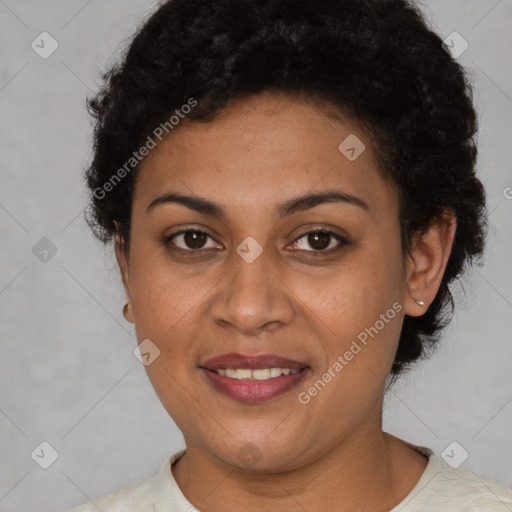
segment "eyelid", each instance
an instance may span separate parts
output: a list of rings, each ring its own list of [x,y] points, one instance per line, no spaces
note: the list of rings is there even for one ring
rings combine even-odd
[[[296,244],[298,241],[308,235],[316,233],[321,233],[326,234],[339,242],[337,245],[328,249],[320,250],[299,250],[306,253],[319,254],[330,254],[340,249],[349,244],[349,242],[347,238],[339,233],[328,228],[315,227],[307,230],[301,234],[296,236],[294,240],[291,244],[292,245]]]
[[[218,244],[214,237],[210,232],[203,228],[187,227],[189,228],[183,228],[180,230],[165,237],[164,240],[164,245],[168,246],[168,245],[172,240],[180,235],[190,232],[193,232],[206,235],[213,240]],[[212,249],[184,249],[180,247],[175,246],[175,250],[180,250],[186,252],[195,253],[199,253],[202,251],[207,251]]]
[[[347,238],[339,233],[328,228],[318,227],[312,227],[303,232],[295,237],[293,241],[288,245],[294,245],[301,239],[310,234],[317,233],[323,233],[328,235],[337,240],[339,244],[329,249],[319,250],[299,250],[299,251],[308,253],[319,254],[328,254],[344,247],[350,243]],[[171,240],[180,235],[190,232],[194,232],[206,235],[218,244],[213,235],[209,231],[204,228],[186,227],[164,238],[164,245],[168,245]],[[175,249],[191,253],[200,253],[205,251],[209,251],[212,249],[185,249],[175,246]]]

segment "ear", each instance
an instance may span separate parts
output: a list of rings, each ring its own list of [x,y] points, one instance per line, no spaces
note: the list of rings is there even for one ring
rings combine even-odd
[[[405,314],[412,316],[421,316],[426,310],[435,297],[441,283],[452,248],[457,224],[455,214],[450,210],[445,210],[441,216],[433,222],[426,232],[415,237],[406,264],[406,275],[407,293],[405,301]],[[416,299],[424,302],[423,306],[417,304]]]
[[[116,259],[119,267],[122,281],[127,298],[127,308],[123,312],[125,319],[134,324],[135,321],[132,309],[130,287],[130,278],[129,265],[121,236],[119,231],[117,222],[115,222],[117,230],[114,243]]]

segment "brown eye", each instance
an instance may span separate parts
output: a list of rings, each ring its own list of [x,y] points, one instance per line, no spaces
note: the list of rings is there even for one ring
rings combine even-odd
[[[308,252],[327,252],[334,247],[335,250],[348,244],[348,241],[343,237],[331,231],[325,230],[317,230],[306,233],[296,240],[293,245],[297,248],[305,250]],[[305,239],[307,244],[314,250],[304,249],[305,243],[300,241]],[[338,241],[338,244],[330,245],[334,241]]]
[[[203,247],[205,243],[207,238],[208,238],[206,234],[198,232],[193,231],[189,231],[184,233],[183,240],[189,248],[198,249]]]
[[[209,234],[205,232],[198,230],[192,230],[183,230],[170,236],[166,238],[166,245],[168,245],[172,240],[172,244],[181,249],[186,250],[192,251],[197,250],[201,250],[207,248],[213,248],[217,246],[214,243],[214,247],[204,247],[210,237],[211,238]],[[182,245],[178,245],[180,244],[175,241],[181,242]]]
[[[313,249],[317,250],[321,250],[325,249],[329,246],[329,242],[332,236],[324,232],[315,232],[308,235],[308,242]]]

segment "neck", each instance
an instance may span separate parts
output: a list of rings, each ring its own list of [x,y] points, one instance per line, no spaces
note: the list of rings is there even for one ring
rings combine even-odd
[[[360,429],[348,439],[343,439],[338,445],[328,448],[327,453],[320,453],[309,457],[309,462],[295,469],[276,472],[252,472],[242,471],[215,458],[192,443],[187,442],[187,452],[172,468],[176,482],[187,499],[202,512],[233,512],[241,510],[252,512],[269,509],[278,512],[297,509],[312,512],[336,509],[340,512],[349,512],[367,510],[386,512],[397,505],[409,494],[421,476],[427,464],[427,459],[407,446],[397,438],[382,431],[380,424],[366,429]]]

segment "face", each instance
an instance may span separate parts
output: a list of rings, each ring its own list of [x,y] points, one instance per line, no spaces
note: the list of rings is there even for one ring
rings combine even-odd
[[[354,122],[329,119],[313,102],[282,95],[266,93],[234,103],[213,121],[201,123],[185,120],[144,159],[137,179],[133,202],[130,250],[126,257],[117,252],[131,306],[129,319],[135,323],[138,342],[148,339],[161,353],[145,370],[162,403],[189,443],[219,460],[242,469],[247,451],[255,470],[296,468],[335,449],[341,441],[366,437],[380,425],[383,388],[395,355],[404,312],[402,307],[406,290],[398,217],[398,197],[395,189],[380,176],[370,140]],[[257,383],[211,373],[203,368],[213,357],[234,353],[252,356],[270,354],[300,362],[300,376],[267,377]],[[170,193],[215,203],[219,211],[189,202],[161,198]],[[359,146],[338,148],[347,137],[355,135],[366,146],[358,157]],[[299,197],[324,193],[338,194],[337,198],[296,202]],[[226,392],[214,382],[228,382]],[[275,377],[281,384],[268,383]]]

